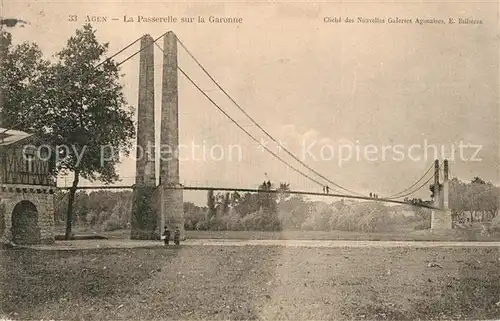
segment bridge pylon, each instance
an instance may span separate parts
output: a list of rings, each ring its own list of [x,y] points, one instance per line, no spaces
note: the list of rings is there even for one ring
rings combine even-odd
[[[159,154],[160,170],[159,177],[160,185],[156,185],[155,161],[156,157],[155,148],[154,61],[154,40],[148,35],[143,36],[141,43],[142,50],[140,58],[137,144],[136,175],[136,183],[134,187],[134,199],[132,215],[132,224],[131,239],[159,239],[165,226],[172,230],[179,227],[181,234],[181,239],[185,240],[183,202],[183,192],[179,176],[179,138],[177,48],[177,38],[173,32],[169,31],[164,37],[161,106],[160,150]]]
[[[159,222],[158,218],[156,182],[155,159],[155,134],[154,75],[154,39],[149,35],[144,35],[141,40],[140,65],[139,70],[138,113],[137,145],[136,150],[136,172],[135,183],[133,191],[133,202],[131,222],[131,239],[151,240],[159,238],[158,229]]]
[[[181,189],[179,169],[179,129],[178,96],[178,72],[177,49],[177,37],[171,30],[164,37],[163,58],[162,98],[161,103],[161,124],[160,141],[161,145],[160,154],[160,184],[158,188],[159,201],[160,227],[166,226],[172,229],[179,228],[181,233],[181,239],[185,240],[183,202],[183,190]]]
[[[447,230],[452,229],[452,218],[451,211],[449,207],[449,167],[448,160],[443,160],[443,171],[444,175],[442,184],[440,184],[439,173],[440,166],[439,164],[439,160],[435,160],[434,167],[434,207],[438,208],[440,209],[433,209],[431,215],[431,230]]]

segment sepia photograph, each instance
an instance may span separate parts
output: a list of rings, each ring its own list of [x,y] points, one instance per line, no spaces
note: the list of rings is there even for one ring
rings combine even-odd
[[[282,1],[70,1],[0,0],[0,320],[312,320],[500,320],[500,45],[499,1],[340,1],[304,2]]]

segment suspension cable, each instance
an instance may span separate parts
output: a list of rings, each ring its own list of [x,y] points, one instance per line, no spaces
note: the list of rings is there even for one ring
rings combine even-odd
[[[411,185],[405,189],[395,194],[385,197],[388,199],[393,198],[397,198],[398,196],[399,195],[404,193],[412,188],[425,178],[425,177],[433,167],[433,162],[420,178]]]
[[[324,186],[318,181],[294,167],[284,160],[278,155],[271,150],[257,139],[228,114],[214,101],[186,74],[182,69],[178,66],[179,71],[191,82],[191,84],[197,88],[216,108],[228,118],[239,128],[253,140],[263,147],[263,148],[280,161],[301,175],[321,186]]]
[[[262,131],[275,143],[295,160],[312,172],[326,181],[335,186],[350,193],[360,195],[360,194],[349,190],[334,182],[312,168],[306,164],[297,157],[286,148],[271,135],[250,116],[220,85],[201,64],[187,48],[177,36],[176,37],[179,43],[189,55],[204,72],[214,83],[234,104],[237,108],[241,111]]]

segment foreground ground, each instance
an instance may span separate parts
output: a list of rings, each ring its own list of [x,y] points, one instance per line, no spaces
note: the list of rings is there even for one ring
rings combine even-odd
[[[264,320],[373,319],[411,320],[420,319],[500,319],[500,253],[498,247],[484,248],[307,248],[264,246],[201,246],[191,245],[178,248],[152,248],[55,251],[29,250],[1,251],[0,280],[0,313],[12,319],[117,320],[229,320],[256,319]],[[434,261],[440,266],[427,266]]]
[[[293,240],[360,240],[383,241],[500,241],[500,232],[487,232],[479,226],[471,229],[456,229],[445,231],[438,231],[424,230],[416,231],[409,229],[387,233],[352,232],[342,231],[282,231],[278,232],[256,231],[186,231],[186,237],[189,239],[232,239],[255,240],[274,240],[278,239]],[[130,236],[130,230],[100,231],[89,228],[74,227],[73,232],[77,235],[90,235],[97,234],[112,239],[128,239]],[[62,239],[64,236],[64,226],[56,226],[56,232]]]

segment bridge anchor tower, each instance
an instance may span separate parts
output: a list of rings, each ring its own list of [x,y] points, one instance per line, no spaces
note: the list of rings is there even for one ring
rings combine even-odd
[[[433,209],[431,216],[431,230],[447,230],[452,229],[452,220],[451,211],[449,207],[449,169],[448,160],[444,160],[443,165],[443,171],[444,175],[443,180],[443,184],[440,184],[439,179],[439,161],[436,159],[434,169],[434,206],[440,209]]]
[[[165,225],[171,229],[179,228],[181,232],[181,239],[185,240],[183,202],[183,192],[179,176],[179,138],[177,48],[177,39],[174,33],[170,31],[164,37],[163,71],[162,88],[160,142],[160,165],[159,186],[156,185],[155,161],[156,157],[155,148],[154,65],[154,41],[148,34],[142,38],[141,45],[142,50],[140,57],[138,119],[136,173],[136,183],[134,187],[134,202],[132,214],[132,239],[159,239]]]
[[[131,225],[131,239],[151,240],[159,238],[158,232],[158,211],[156,207],[156,183],[155,160],[155,129],[154,80],[154,41],[150,35],[144,35],[141,40],[141,44],[139,76],[138,119],[136,160],[136,180],[133,192],[133,203]]]
[[[185,240],[183,202],[183,190],[180,184],[179,165],[179,127],[178,104],[178,75],[177,52],[177,39],[174,33],[170,31],[164,37],[163,72],[162,86],[161,127],[161,136],[160,140],[161,144],[160,157],[160,184],[158,188],[159,199],[160,227],[167,226],[172,229],[178,227],[181,233],[181,239]]]

